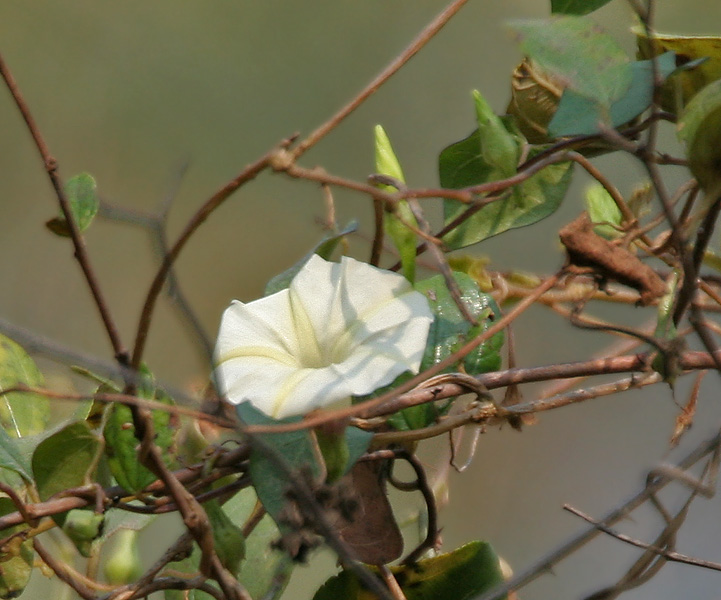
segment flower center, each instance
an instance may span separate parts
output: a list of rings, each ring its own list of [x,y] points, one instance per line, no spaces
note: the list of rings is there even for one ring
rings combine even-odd
[[[301,342],[299,361],[300,367],[317,369],[324,368],[344,362],[349,357],[349,345],[350,337],[344,334],[337,339],[332,340],[326,345],[321,345],[314,335],[300,338]]]

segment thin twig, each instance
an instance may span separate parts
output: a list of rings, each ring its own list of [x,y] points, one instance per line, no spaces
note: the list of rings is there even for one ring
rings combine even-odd
[[[99,214],[108,219],[142,227],[148,231],[154,251],[161,263],[168,252],[168,242],[166,230],[169,211],[176,196],[181,182],[188,167],[187,161],[180,166],[177,174],[172,182],[168,192],[160,203],[155,213],[148,213],[132,209],[101,203]],[[201,357],[208,365],[212,364],[213,345],[195,312],[192,308],[181,287],[175,269],[170,269],[167,278],[166,295],[178,311],[181,318],[185,322],[196,341]]]
[[[140,385],[146,378],[124,365],[104,360],[76,350],[33,332],[23,327],[15,325],[0,317],[0,332],[18,343],[26,352],[41,354],[66,365],[74,365],[81,366],[94,375],[99,375],[109,379],[127,381]],[[198,400],[186,392],[163,381],[157,381],[158,386],[165,390],[174,400],[197,406]]]
[[[81,401],[93,400],[98,402],[110,404],[116,403],[166,412],[170,414],[186,416],[199,420],[210,422],[221,427],[231,429],[237,424],[233,421],[181,406],[168,404],[125,394],[104,393],[84,394],[79,394],[64,392],[57,392],[46,389],[23,385],[18,385],[0,390],[0,397],[15,392],[31,393],[54,399]]]
[[[127,365],[128,358],[127,351],[121,340],[119,332],[103,294],[88,254],[84,239],[79,230],[68,201],[58,171],[58,162],[51,154],[8,66],[0,54],[0,72],[20,112],[35,143],[56,196],[62,213],[66,221],[70,238],[74,248],[74,255],[80,266],[102,320],[107,333],[117,361],[122,365]]]
[[[414,471],[416,478],[415,486],[422,494],[426,504],[427,516],[427,532],[426,536],[416,548],[403,559],[402,564],[412,564],[422,557],[425,552],[438,546],[439,538],[437,511],[435,497],[433,491],[430,487],[424,470],[420,462],[416,456],[405,451],[401,451],[399,455],[402,458],[411,466]]]
[[[294,159],[298,158],[317,143],[338,125],[376,91],[432,39],[461,8],[469,0],[454,0],[425,28],[417,36],[405,49],[400,55],[396,58],[380,73],[358,94],[347,104],[314,131],[293,150]]]
[[[140,367],[149,330],[150,323],[156,302],[174,262],[193,234],[212,213],[228,198],[243,185],[253,179],[270,165],[280,151],[290,146],[294,138],[291,137],[280,142],[277,147],[243,169],[239,175],[226,184],[208,199],[192,217],[166,255],[148,291],[139,322],[131,362],[131,366],[136,369]]]
[[[33,547],[44,563],[50,567],[57,577],[75,591],[79,596],[85,600],[97,600],[94,591],[76,579],[71,571],[65,563],[55,558],[44,546],[38,539],[33,539]]]
[[[682,563],[709,569],[719,571],[721,571],[721,563],[714,562],[695,558],[641,541],[620,533],[587,515],[581,511],[569,505],[564,505],[564,509],[581,518],[591,524],[600,531],[609,535],[620,541],[651,552],[658,555],[669,561]]]
[[[512,591],[517,590],[535,580],[542,574],[551,570],[553,566],[572,554],[599,534],[599,530],[594,526],[573,537],[533,565],[492,590],[474,598],[473,600],[499,600]],[[644,503],[653,495],[670,483],[673,479],[663,478],[659,478],[647,484],[645,488],[621,505],[614,509],[598,522],[610,526],[626,516],[632,511]],[[717,434],[698,446],[677,464],[678,468],[684,470],[689,468],[708,454],[717,450],[721,440],[721,436]]]

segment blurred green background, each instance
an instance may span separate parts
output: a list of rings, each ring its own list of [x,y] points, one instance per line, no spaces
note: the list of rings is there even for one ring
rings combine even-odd
[[[95,176],[104,201],[134,210],[153,211],[172,188],[183,163],[189,164],[171,211],[168,231],[172,240],[200,204],[249,163],[292,132],[308,133],[348,100],[415,36],[444,6],[443,1],[419,0],[281,2],[277,0],[178,3],[167,0],[109,3],[86,0],[71,2],[5,0],[0,8],[0,47],[66,179],[85,170]],[[583,526],[559,508],[566,501],[598,517],[640,487],[648,470],[664,456],[677,409],[667,389],[661,387],[593,402],[542,416],[539,424],[522,432],[489,430],[480,440],[473,468],[451,479],[450,504],[440,516],[447,550],[477,537],[491,541],[515,570],[525,567]],[[386,128],[412,187],[437,185],[436,155],[444,146],[467,135],[475,125],[470,91],[477,87],[500,113],[507,106],[510,72],[521,58],[503,24],[507,19],[546,16],[548,2],[512,0],[501,2],[471,2],[413,61],[301,161],[361,181],[373,170],[372,127],[379,122]],[[26,129],[6,92],[0,94],[0,316],[85,353],[111,359],[110,348],[68,243],[46,232],[43,223],[58,213],[54,198]],[[222,311],[233,297],[248,301],[260,295],[267,279],[296,262],[322,234],[323,201],[318,186],[267,173],[242,189],[206,222],[176,263],[181,284],[209,335],[213,338]],[[145,230],[99,219],[86,234],[89,251],[126,344],[131,345],[142,303],[157,263]],[[492,268],[553,272],[564,259],[553,232],[579,212],[584,178],[580,175],[560,212],[531,229],[522,229],[481,244],[472,251],[492,258]],[[598,540],[521,593],[525,599],[578,598],[616,580],[637,553],[613,540]],[[153,322],[146,359],[157,375],[178,387],[198,390],[209,372],[169,303],[162,299]],[[515,325],[519,365],[530,366],[584,358],[602,347],[598,336],[572,330],[549,312],[536,309]],[[710,597],[718,587],[717,574],[671,564],[633,598]],[[721,33],[721,4],[696,1],[659,3],[657,28],[678,33]],[[680,552],[720,560],[718,502],[699,501],[679,538]],[[696,426],[680,451],[711,432],[719,420],[717,381],[709,375]],[[358,217],[363,234],[371,235],[372,209],[368,198],[338,190],[335,195],[340,225]],[[299,572],[287,597],[304,598],[333,570],[333,560],[323,556]],[[618,0],[596,14],[632,54],[630,10]],[[626,194],[641,177],[641,169],[629,159],[603,158],[595,161]],[[633,535],[651,540],[661,520],[649,510],[622,527]],[[653,317],[649,309],[626,309],[633,323]],[[352,248],[359,257],[368,257],[368,246],[358,241]],[[40,587],[32,587],[26,597],[40,597]],[[682,399],[689,384],[682,381],[677,398]],[[534,387],[522,391],[532,399]]]

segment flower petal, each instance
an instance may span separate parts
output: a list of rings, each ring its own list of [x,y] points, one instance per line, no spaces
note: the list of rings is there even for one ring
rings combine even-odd
[[[248,304],[234,302],[223,314],[216,351],[218,385],[232,403],[248,400],[268,415],[278,418],[304,413],[355,395],[367,394],[389,383],[406,370],[417,372],[423,355],[429,328],[433,318],[425,296],[414,290],[402,276],[344,257],[340,263],[330,263],[314,254],[294,279],[289,289]]]

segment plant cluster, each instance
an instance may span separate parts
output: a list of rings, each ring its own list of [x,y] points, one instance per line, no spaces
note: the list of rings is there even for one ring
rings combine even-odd
[[[653,32],[654,1],[628,0],[637,16],[638,59],[632,60],[588,15],[611,0],[551,0],[551,17],[508,24],[526,57],[512,75],[512,95],[506,115],[497,116],[480,91],[473,92],[473,133],[438,153],[439,187],[415,189],[407,180],[384,128],[375,128],[375,175],[359,182],[303,165],[302,158],[426,44],[468,1],[453,0],[375,80],[307,137],[289,136],[245,168],[199,207],[176,240],[166,248],[162,215],[147,223],[159,236],[163,260],[147,292],[132,348],[125,345],[98,280],[83,234],[100,210],[96,181],[84,172],[65,181],[7,65],[0,57],[0,73],[35,142],[61,211],[46,228],[69,241],[112,345],[115,364],[107,370],[99,360],[68,359],[76,373],[96,383],[95,393],[74,395],[48,389],[28,350],[50,351],[28,332],[1,322],[0,368],[0,598],[20,596],[36,566],[58,578],[86,600],[129,600],[163,592],[165,599],[270,600],[281,596],[294,566],[320,545],[332,549],[343,569],[316,592],[314,599],[507,598],[601,532],[642,549],[641,556],[618,582],[593,598],[611,598],[644,583],[669,560],[721,571],[721,565],[678,553],[673,544],[693,499],[713,494],[721,440],[718,435],[700,445],[675,467],[655,471],[635,498],[597,521],[570,507],[593,527],[524,572],[511,576],[486,540],[442,552],[436,488],[415,452],[419,442],[447,435],[453,456],[459,430],[507,424],[521,431],[537,413],[649,385],[674,385],[679,376],[696,378],[688,397],[681,404],[671,445],[690,427],[705,372],[721,371],[720,326],[713,316],[721,310],[721,258],[710,246],[721,206],[721,59],[719,38],[689,38]],[[290,269],[270,279],[264,297],[249,303],[233,302],[224,314],[214,352],[214,366],[203,401],[157,381],[143,357],[156,305],[164,289],[184,303],[172,266],[198,228],[239,189],[263,172],[318,183],[326,208],[326,236]],[[458,251],[516,228],[533,225],[558,210],[577,170],[593,178],[583,213],[557,232],[568,258],[555,274],[525,275],[492,271],[486,262]],[[580,361],[532,367],[516,366],[510,325],[536,303],[564,316],[574,326],[623,337],[626,343]],[[367,196],[376,217],[367,262],[342,255],[359,226],[336,224],[333,192],[340,187]],[[141,565],[137,550],[142,529],[169,513],[180,514],[184,531],[152,565]],[[408,552],[386,491],[389,486],[424,498],[423,535]],[[645,169],[646,179],[626,198],[594,163],[594,156],[613,152],[626,154]],[[611,528],[616,521],[647,500],[654,503],[666,523],[655,541],[634,540]],[[594,305],[610,301],[655,318],[635,328],[590,316]],[[655,493],[675,479],[689,487],[688,500],[680,510],[665,509]],[[680,158],[659,147],[659,129],[674,126],[686,153]],[[72,419],[51,423],[50,401],[63,398],[78,401]],[[547,396],[524,401],[519,386],[542,381],[554,383]],[[689,180],[670,190],[666,168],[686,168]],[[414,479],[405,482],[394,473],[398,460],[408,464]],[[428,215],[441,204],[444,225],[434,232]],[[703,478],[694,480],[687,470],[703,462]],[[70,546],[76,559],[61,558]]]

